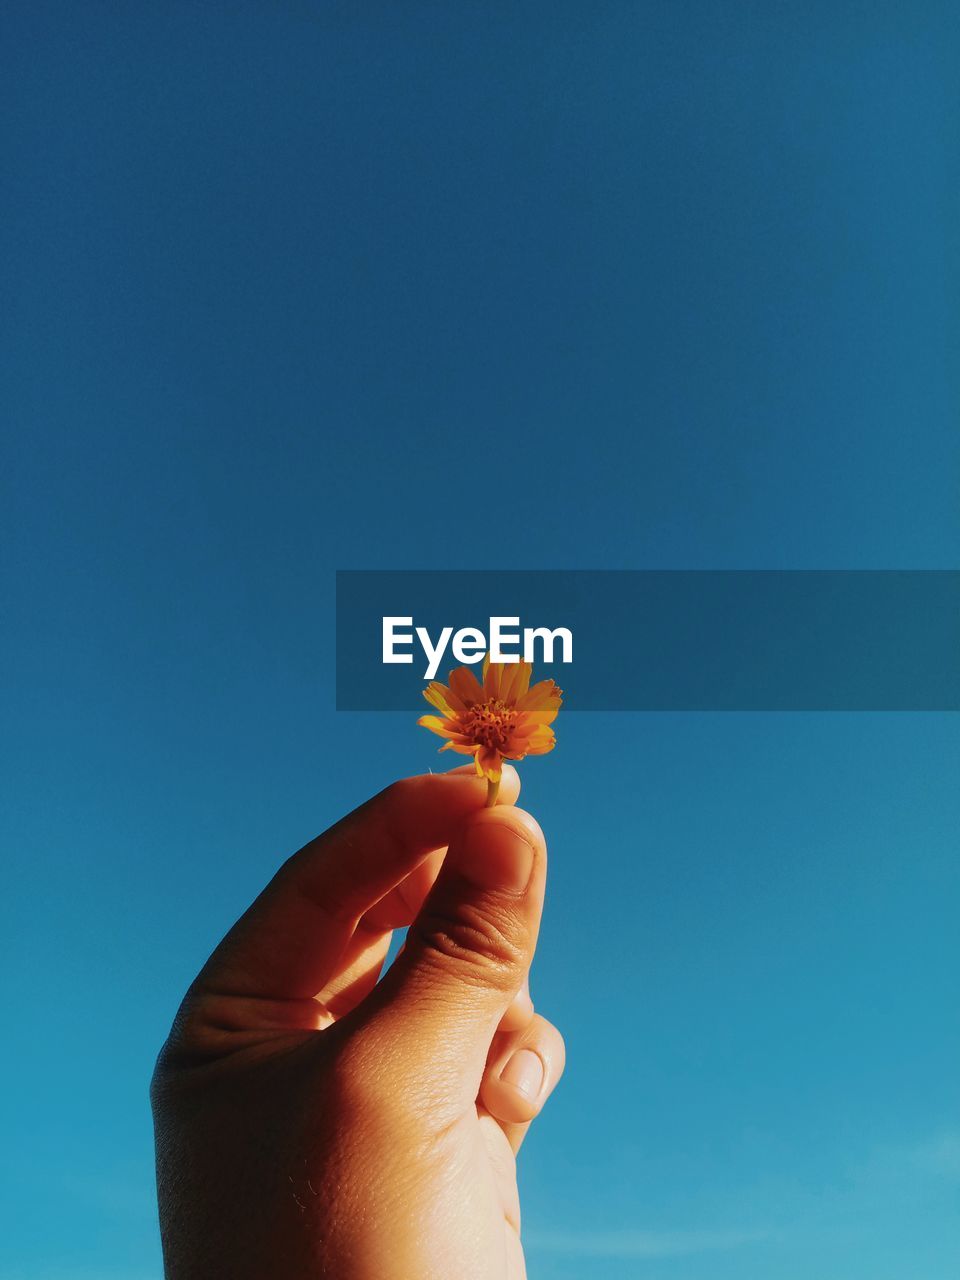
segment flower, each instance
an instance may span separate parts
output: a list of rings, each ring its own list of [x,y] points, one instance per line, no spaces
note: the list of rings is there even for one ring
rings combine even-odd
[[[423,691],[424,697],[442,714],[422,716],[417,723],[447,740],[439,750],[451,749],[461,754],[474,756],[478,776],[486,777],[493,797],[501,776],[503,759],[519,760],[528,755],[542,755],[553,749],[556,739],[551,725],[560,708],[562,691],[551,678],[530,686],[531,664],[521,661],[514,663],[491,663],[488,658],[483,662],[482,685],[469,667],[463,666],[449,672],[449,686],[434,681]]]

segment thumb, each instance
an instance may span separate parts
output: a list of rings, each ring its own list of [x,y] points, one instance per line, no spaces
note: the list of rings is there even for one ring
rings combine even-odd
[[[521,987],[532,961],[541,917],[545,885],[546,851],[542,830],[530,815],[515,807],[497,806],[472,814],[451,843],[438,879],[408,933],[404,949],[373,994],[366,1030],[387,1032],[393,1064],[410,1068],[418,1078],[448,1081],[457,1076],[470,1099],[476,1098],[490,1046],[502,1016]]]

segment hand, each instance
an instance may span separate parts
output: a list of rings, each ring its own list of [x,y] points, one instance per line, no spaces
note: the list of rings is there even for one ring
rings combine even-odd
[[[520,1239],[515,1157],[526,1131],[563,1072],[564,1047],[557,1029],[535,1014],[524,985],[536,943],[545,886],[546,854],[542,831],[531,817],[513,806],[520,786],[514,769],[505,767],[499,805],[484,809],[486,783],[468,769],[407,779],[388,788],[293,856],[214,952],[187,994],[157,1065],[153,1083],[161,1229],[168,1280],[313,1280],[522,1280],[525,1271]],[[378,983],[392,929],[411,925],[403,951]]]

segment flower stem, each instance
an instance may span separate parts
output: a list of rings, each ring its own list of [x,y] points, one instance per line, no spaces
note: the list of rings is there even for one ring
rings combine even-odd
[[[487,794],[485,807],[492,807],[496,804],[500,785],[499,779],[495,781],[488,779],[487,786]]]

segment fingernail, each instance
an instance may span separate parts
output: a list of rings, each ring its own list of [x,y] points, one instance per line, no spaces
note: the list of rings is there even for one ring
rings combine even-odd
[[[501,889],[510,892],[522,892],[529,883],[534,865],[533,834],[528,834],[524,824],[513,821],[516,815],[505,809],[502,815],[491,809],[471,822],[464,835],[464,842],[458,861],[462,874],[473,883],[482,889]]]
[[[527,1097],[533,1099],[539,1095],[544,1081],[544,1065],[538,1054],[531,1050],[524,1048],[514,1053],[501,1072],[500,1080],[511,1086]]]

